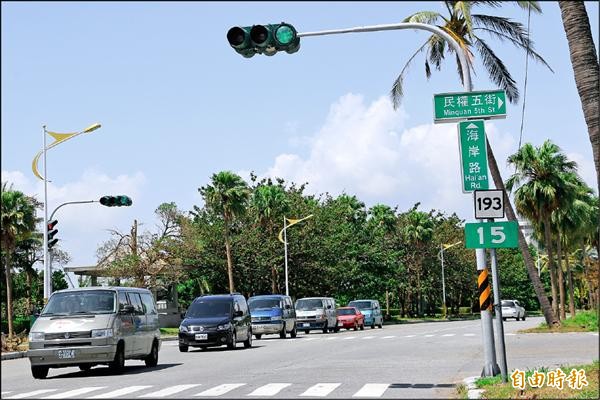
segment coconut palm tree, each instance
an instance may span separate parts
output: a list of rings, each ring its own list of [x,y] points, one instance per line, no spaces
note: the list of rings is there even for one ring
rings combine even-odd
[[[276,239],[275,227],[276,221],[278,221],[290,210],[290,205],[283,188],[272,184],[258,186],[254,191],[252,199],[252,205],[256,208],[260,225],[266,230],[269,239]],[[271,273],[272,293],[278,293],[278,272],[274,260],[271,265]]]
[[[569,47],[570,56],[573,68],[576,86],[579,94],[592,148],[597,176],[597,187],[600,192],[600,134],[599,130],[600,118],[598,113],[600,100],[600,69],[587,12],[583,1],[559,1],[562,20]],[[598,221],[600,226],[600,214]]]
[[[12,339],[13,333],[13,327],[12,314],[13,310],[12,297],[12,283],[11,264],[12,256],[19,241],[28,239],[35,230],[35,204],[33,199],[25,195],[21,192],[12,189],[12,185],[9,187],[5,181],[1,188],[1,215],[0,242],[6,255],[5,260],[6,264],[5,267],[7,302],[6,307],[7,311],[8,333],[8,337]]]
[[[510,191],[515,190],[514,197],[517,211],[528,219],[535,225],[543,227],[545,245],[547,250],[552,289],[552,304],[555,317],[559,319],[558,310],[558,285],[556,268],[554,264],[552,240],[551,213],[560,207],[561,198],[567,196],[570,190],[574,190],[573,185],[565,176],[576,172],[576,163],[568,160],[559,147],[547,139],[539,148],[527,143],[508,159],[508,163],[515,167],[515,173],[506,181],[506,188]]]
[[[203,197],[207,207],[222,217],[224,222],[224,234],[228,273],[229,289],[232,294],[235,290],[233,276],[233,263],[231,253],[230,234],[231,230],[231,226],[235,219],[245,213],[246,206],[249,198],[250,192],[246,183],[239,175],[229,171],[223,171],[212,175],[211,179],[212,184],[198,189],[200,193]]]
[[[448,11],[447,17],[435,11],[421,11],[407,17],[402,22],[434,24],[445,31],[456,40],[466,55],[470,70],[473,70],[474,52],[478,53],[491,81],[505,91],[510,102],[515,103],[519,100],[519,92],[515,81],[502,61],[480,35],[486,33],[493,39],[506,40],[516,47],[527,51],[528,55],[535,60],[540,62],[552,71],[550,67],[546,62],[534,49],[533,43],[523,25],[507,18],[490,15],[472,13],[472,7],[482,5],[497,7],[503,3],[497,1],[443,1]],[[425,65],[426,78],[430,78],[432,67],[440,71],[442,62],[447,54],[452,54],[454,50],[450,47],[442,37],[432,34],[416,51],[407,62],[393,84],[390,95],[395,108],[399,107],[403,94],[403,82],[409,66],[418,54],[426,50]],[[535,12],[541,13],[541,9],[537,1],[518,1],[518,5],[525,9],[529,8]],[[462,83],[462,66],[456,57],[459,77]]]

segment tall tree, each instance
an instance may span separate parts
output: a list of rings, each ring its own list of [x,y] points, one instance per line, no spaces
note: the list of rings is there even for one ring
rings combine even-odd
[[[553,254],[551,223],[550,219],[552,212],[559,208],[561,196],[566,196],[569,190],[573,190],[572,184],[566,179],[566,175],[576,173],[576,163],[568,160],[557,145],[547,139],[538,149],[528,142],[516,152],[508,158],[508,162],[515,167],[515,173],[506,181],[506,188],[510,191],[515,190],[514,196],[517,209],[520,214],[526,217],[539,227],[543,227],[544,241],[548,255],[552,289],[552,303],[554,315],[558,318],[558,280]]]
[[[223,171],[212,175],[211,179],[212,184],[198,189],[208,207],[214,212],[220,214],[223,219],[224,225],[224,229],[225,245],[227,261],[229,288],[232,294],[235,290],[233,275],[233,264],[231,252],[230,233],[232,224],[236,217],[240,216],[245,213],[247,203],[249,198],[250,192],[246,183],[241,177],[234,173],[229,171]]]
[[[13,335],[13,310],[12,287],[11,260],[17,244],[19,241],[28,239],[35,230],[36,215],[35,210],[35,201],[21,192],[12,189],[12,185],[9,187],[5,181],[1,187],[1,217],[0,240],[3,249],[6,253],[5,261],[6,263],[5,267],[7,302],[6,307],[7,311],[8,333],[10,339]]]
[[[579,94],[591,144],[597,176],[597,188],[600,193],[600,135],[599,131],[600,105],[600,69],[587,12],[583,1],[559,1],[563,25],[569,46],[569,50],[576,86]],[[600,226],[600,215],[598,215],[598,223]]]
[[[497,1],[481,2],[445,1],[445,5],[450,15],[446,18],[437,12],[425,11],[408,16],[405,21],[431,24],[441,20],[445,25],[437,25],[456,39],[466,55],[472,68],[474,57],[473,49],[481,55],[483,63],[492,81],[505,90],[510,101],[515,103],[518,99],[518,90],[515,82],[502,61],[478,34],[480,32],[489,34],[493,39],[507,40],[518,48],[526,50],[529,56],[551,69],[545,61],[533,48],[533,43],[522,24],[502,17],[486,15],[471,14],[472,5],[500,6],[504,3]],[[412,56],[402,70],[391,89],[391,96],[395,109],[399,106],[403,94],[402,83],[409,64],[420,52],[427,48],[429,53],[425,65],[426,76],[431,76],[431,64],[439,70],[446,53],[453,51],[442,38],[432,35]],[[528,272],[548,325],[555,325],[559,322],[554,317],[524,236],[519,229],[518,242]],[[489,169],[496,187],[501,190],[505,189],[492,148],[489,144],[487,148]],[[541,13],[541,9],[537,1],[517,1],[518,6]],[[505,201],[506,214],[509,220],[516,222],[517,218],[507,195]],[[459,77],[462,83],[462,68],[456,56]]]

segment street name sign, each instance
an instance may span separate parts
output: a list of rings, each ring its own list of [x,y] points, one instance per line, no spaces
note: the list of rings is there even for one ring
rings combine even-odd
[[[462,191],[466,193],[476,190],[484,190],[489,188],[487,156],[487,146],[483,120],[472,120],[458,123],[460,153],[461,157]]]
[[[465,247],[470,249],[483,248],[514,248],[518,247],[518,223],[515,221],[504,221],[500,222],[465,223]]]
[[[487,119],[506,118],[506,95],[504,90],[491,90],[488,91],[452,93],[434,94],[434,123],[441,123],[450,122],[468,119]]]
[[[504,195],[503,190],[492,189],[494,190],[474,190],[474,197],[475,219],[487,219],[504,218]]]

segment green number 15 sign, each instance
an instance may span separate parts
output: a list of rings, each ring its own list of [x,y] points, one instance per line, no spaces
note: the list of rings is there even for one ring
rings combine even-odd
[[[465,240],[466,248],[511,248],[518,247],[518,223],[515,221],[508,221],[506,222],[495,222],[473,223],[467,223],[465,226]]]

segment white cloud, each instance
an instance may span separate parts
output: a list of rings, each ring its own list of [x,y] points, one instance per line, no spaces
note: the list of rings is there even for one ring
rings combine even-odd
[[[264,176],[279,177],[298,183],[309,182],[308,190],[317,193],[329,192],[335,196],[343,192],[356,195],[368,205],[383,203],[405,209],[420,201],[424,210],[433,208],[450,212],[456,212],[463,218],[472,219],[472,196],[461,192],[458,140],[456,124],[429,124],[405,128],[406,115],[403,110],[394,111],[387,97],[382,97],[367,105],[361,95],[347,94],[333,104],[323,126],[306,142],[311,144],[306,157],[292,153],[281,154],[275,158],[273,166],[265,172]],[[486,130],[504,179],[507,174],[504,161],[514,145],[511,135],[499,133],[493,122],[486,122]]]

